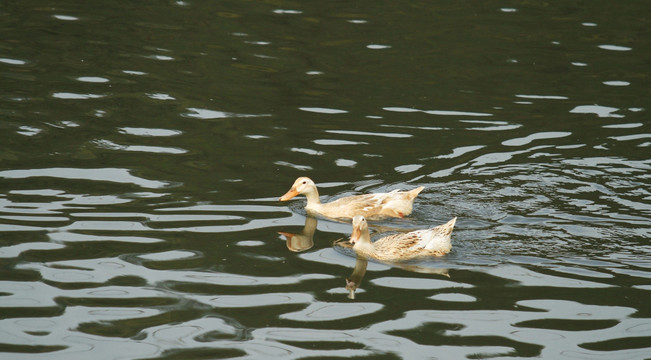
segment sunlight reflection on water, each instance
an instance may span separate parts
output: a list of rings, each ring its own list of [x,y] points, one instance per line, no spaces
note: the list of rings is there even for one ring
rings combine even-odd
[[[640,5],[614,6],[602,1],[558,7],[516,2],[503,8],[487,3],[470,11],[464,4],[438,4],[436,12],[426,3],[360,5],[303,3],[288,8],[269,3],[175,2],[125,6],[101,1],[60,8],[38,1],[3,7],[6,38],[0,63],[3,92],[0,96],[0,256],[3,266],[0,296],[0,357],[10,359],[334,358],[339,357],[458,358],[647,359],[651,334],[648,311],[651,195],[648,185],[650,134],[647,118],[648,49],[639,30]],[[373,236],[430,227],[458,215],[449,255],[398,264],[357,259],[349,243],[351,222],[306,216],[304,196],[283,204],[276,201],[299,174],[315,179],[323,202],[344,196],[424,186],[409,217],[370,222]]]

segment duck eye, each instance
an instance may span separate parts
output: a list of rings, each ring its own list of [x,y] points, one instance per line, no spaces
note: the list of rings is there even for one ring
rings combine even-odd
[[[306,184],[306,181],[303,181],[302,184]]]

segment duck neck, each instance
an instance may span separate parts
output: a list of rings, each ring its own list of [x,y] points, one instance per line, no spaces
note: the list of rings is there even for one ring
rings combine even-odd
[[[313,236],[315,232],[318,223],[316,218],[307,215],[304,228],[302,233],[305,235]]]
[[[312,191],[307,192],[303,195],[305,195],[307,199],[307,203],[306,207],[309,208],[317,208],[321,206],[321,204],[318,191],[315,187]]]
[[[361,233],[360,238],[354,243],[353,249],[361,255],[365,257],[372,257],[375,253],[375,248],[370,239],[370,234],[368,229],[364,229]]]

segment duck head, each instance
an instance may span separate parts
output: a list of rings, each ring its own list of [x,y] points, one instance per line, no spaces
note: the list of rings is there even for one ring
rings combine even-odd
[[[279,201],[287,201],[300,194],[306,195],[312,193],[316,191],[316,186],[314,182],[310,178],[306,177],[298,177],[295,181],[289,191],[280,197]]]
[[[358,215],[353,218],[352,222],[353,230],[350,238],[350,242],[354,245],[358,243],[366,243],[366,242],[370,243],[370,237],[367,222],[363,215]]]

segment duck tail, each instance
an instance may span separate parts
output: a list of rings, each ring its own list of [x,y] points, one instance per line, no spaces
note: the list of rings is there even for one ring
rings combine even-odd
[[[449,235],[451,234],[454,228],[457,218],[458,217],[455,217],[442,226],[444,229],[446,234]]]
[[[421,191],[425,189],[424,185],[419,187],[408,191],[407,192],[409,199],[413,199],[417,197]]]
[[[439,251],[442,254],[449,252],[452,247],[451,241],[451,237],[457,218],[456,216],[452,219],[444,224],[438,226],[430,230],[434,233],[431,236],[430,240],[425,247],[426,249]]]

